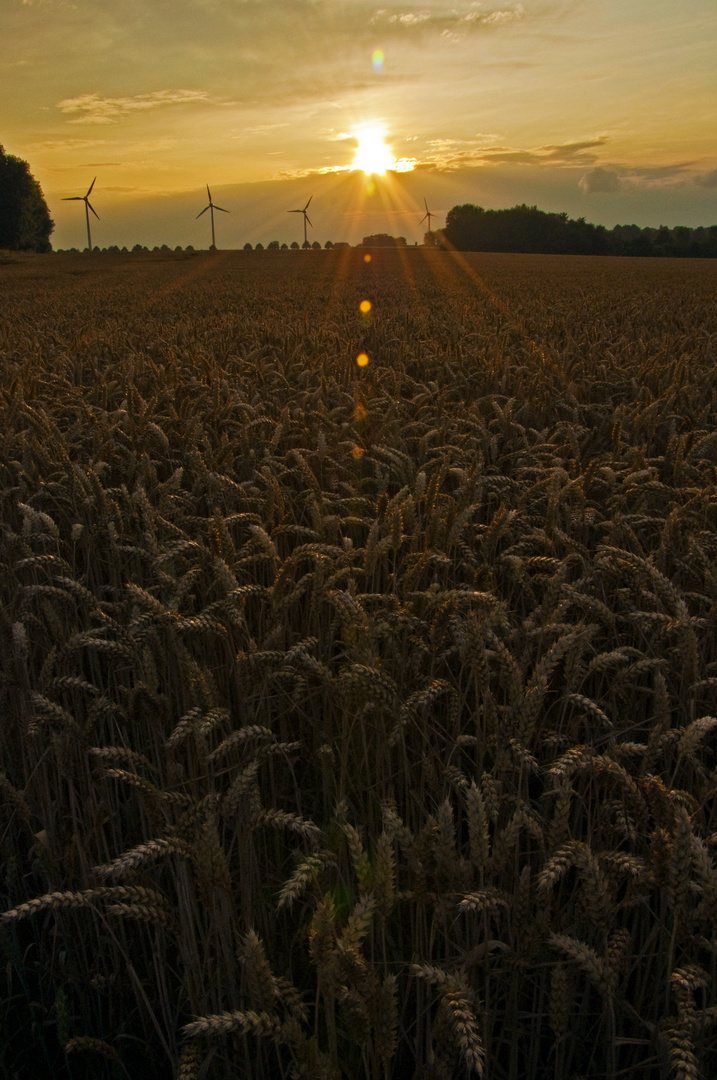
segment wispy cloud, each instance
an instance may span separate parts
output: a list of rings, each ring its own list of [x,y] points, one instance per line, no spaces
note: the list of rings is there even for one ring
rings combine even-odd
[[[85,94],[60,101],[57,106],[64,114],[74,116],[68,123],[81,124],[114,124],[127,117],[165,106],[193,104],[208,101],[208,92],[195,90],[179,89],[157,91],[147,94],[135,95],[131,97],[106,97],[96,94]]]
[[[522,20],[526,17],[526,10],[521,2],[509,7],[482,11],[482,4],[472,3],[458,7],[438,9],[422,8],[414,11],[391,8],[380,8],[375,11],[371,19],[371,25],[407,31],[430,30],[449,40],[460,40],[468,30],[497,28]]]
[[[513,9],[495,10],[487,14],[484,14],[478,11],[470,12],[461,19],[462,22],[472,22],[480,24],[484,26],[496,26],[503,25],[523,19],[526,13],[522,4],[518,3]]]
[[[69,0],[15,0],[15,4],[22,7],[49,7],[62,10],[77,10],[77,5]]]
[[[387,16],[386,20],[389,24],[394,23],[398,23],[404,26],[416,26],[431,19],[431,12],[408,12],[401,14],[392,14]]]
[[[41,152],[58,153],[84,150],[106,145],[107,140],[103,139],[94,139],[68,138],[66,139],[45,140],[34,142],[29,144],[29,149],[33,152]]]
[[[606,136],[559,144],[550,144],[533,148],[523,148],[491,144],[485,137],[479,137],[474,140],[444,139],[432,140],[428,145],[428,151],[421,160],[421,165],[447,171],[471,166],[475,167],[496,164],[535,165],[546,165],[562,167],[587,167],[596,163],[598,156],[595,151],[606,143]]]
[[[695,183],[701,186],[711,188],[717,188],[717,168],[716,168],[706,173],[695,176]]]
[[[627,186],[639,188],[665,188],[682,186],[693,178],[694,168],[694,162],[682,162],[671,165],[658,167],[648,166],[643,167],[637,166],[630,167],[623,170],[623,183]]]
[[[278,130],[289,126],[288,122],[275,122],[273,123],[266,123],[244,128],[240,131],[233,133],[232,138],[238,138],[266,135]]]
[[[613,166],[607,167],[597,166],[591,169],[580,178],[579,186],[585,194],[611,194],[637,190],[682,187],[692,176],[692,163],[684,162],[673,165],[659,167]],[[714,186],[717,186],[717,170],[714,170]],[[696,184],[701,182],[700,177],[693,177]]]
[[[345,131],[338,131],[334,129],[330,129],[321,133],[321,137],[325,140],[331,142],[343,142],[355,139],[355,135]]]

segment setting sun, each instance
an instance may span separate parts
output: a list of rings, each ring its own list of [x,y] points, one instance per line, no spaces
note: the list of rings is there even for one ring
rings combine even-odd
[[[377,174],[384,175],[386,171],[395,168],[396,163],[390,147],[385,143],[385,133],[383,129],[374,126],[361,129],[355,133],[358,143],[354,158],[353,167],[361,170],[367,175]]]

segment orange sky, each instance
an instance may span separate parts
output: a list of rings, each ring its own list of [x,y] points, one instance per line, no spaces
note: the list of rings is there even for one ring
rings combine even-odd
[[[500,207],[523,201],[607,224],[711,224],[717,221],[717,80],[715,73],[717,10],[713,0],[554,0],[501,3],[439,0],[424,5],[367,3],[362,0],[113,0],[4,0],[1,9],[3,121],[0,139],[7,151],[28,159],[56,218],[55,246],[81,245],[84,222],[79,204],[60,201],[67,195],[84,194],[95,175],[96,243],[207,243],[203,220],[195,222],[209,183],[215,200],[232,211],[222,222],[224,245],[294,238],[285,207],[303,205],[311,194],[315,237],[356,240],[369,231],[396,231],[417,239],[424,197],[442,213],[460,201]],[[361,128],[381,126],[387,155],[415,171],[398,174],[392,196],[383,183],[383,202],[366,197],[346,207],[339,200],[358,191],[331,170],[352,167]]]

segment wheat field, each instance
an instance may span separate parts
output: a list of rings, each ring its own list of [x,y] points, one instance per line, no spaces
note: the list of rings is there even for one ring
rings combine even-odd
[[[0,1072],[8,1078],[406,1080],[570,1080],[625,1077],[705,1080],[717,1072],[717,383],[717,266],[715,262],[384,251],[328,251],[21,258],[0,264],[0,603],[0,946]]]

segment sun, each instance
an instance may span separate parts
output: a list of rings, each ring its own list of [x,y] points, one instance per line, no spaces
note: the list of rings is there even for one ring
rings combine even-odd
[[[382,175],[396,167],[396,161],[390,148],[385,141],[385,131],[376,125],[362,127],[353,134],[358,142],[353,163],[353,168],[362,170],[366,175]]]

